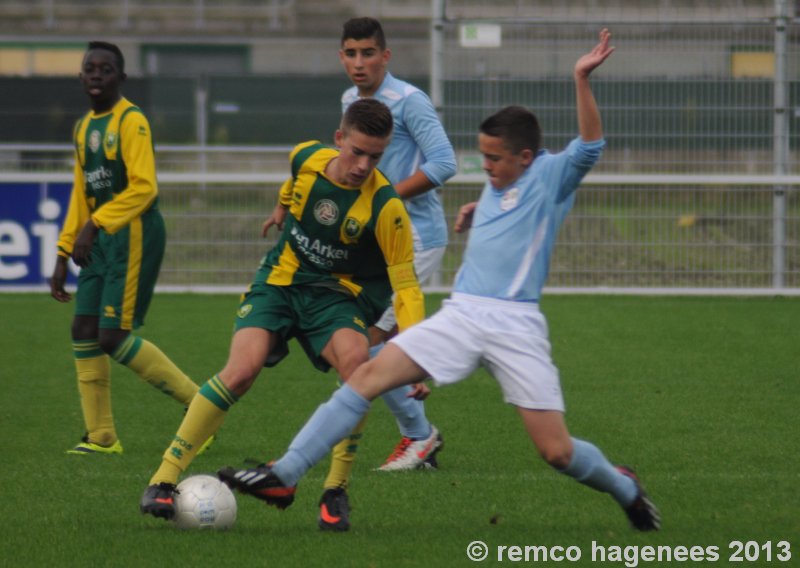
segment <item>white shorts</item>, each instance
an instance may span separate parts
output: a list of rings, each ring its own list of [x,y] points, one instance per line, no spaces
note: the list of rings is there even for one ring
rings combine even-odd
[[[427,282],[440,268],[446,247],[439,247],[419,251],[415,250],[414,266],[418,281],[421,286]],[[389,307],[374,326],[386,332],[391,331],[396,324],[396,319],[393,307]]]
[[[565,411],[558,371],[551,359],[547,323],[537,304],[508,301],[454,293],[432,317],[415,325],[391,340],[419,365],[440,385],[453,384],[465,378],[482,364],[499,384],[506,402],[527,409]]]

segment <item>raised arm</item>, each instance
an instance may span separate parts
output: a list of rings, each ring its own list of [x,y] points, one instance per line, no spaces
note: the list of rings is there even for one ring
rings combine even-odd
[[[576,63],[574,70],[574,77],[576,88],[577,112],[579,131],[581,138],[587,142],[596,141],[603,137],[602,125],[599,111],[589,83],[589,77],[593,70],[603,63],[614,50],[609,44],[611,33],[605,28],[600,31],[600,41],[590,52],[582,56]]]

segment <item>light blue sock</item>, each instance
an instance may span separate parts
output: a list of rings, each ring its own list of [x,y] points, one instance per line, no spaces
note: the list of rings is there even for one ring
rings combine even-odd
[[[291,443],[288,451],[272,465],[272,470],[286,486],[296,485],[300,478],[314,465],[330,452],[333,447],[350,433],[369,409],[371,403],[345,384],[337,390],[328,402],[320,405]]]
[[[423,402],[407,396],[412,390],[411,386],[406,385],[384,393],[380,395],[394,416],[402,435],[415,440],[426,439],[431,435],[431,426],[425,414]],[[371,347],[369,351],[370,357],[374,358],[385,345],[385,342]]]
[[[621,506],[626,507],[634,501],[637,495],[637,487],[633,480],[622,474],[612,465],[598,448],[589,442],[573,438],[573,455],[569,465],[562,472],[572,477],[578,481],[596,490],[610,493]]]

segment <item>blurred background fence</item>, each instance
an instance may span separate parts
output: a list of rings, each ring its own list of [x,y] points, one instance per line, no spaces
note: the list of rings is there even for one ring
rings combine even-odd
[[[558,150],[576,135],[572,70],[575,60],[595,43],[600,27],[610,27],[617,51],[592,78],[608,141],[604,157],[588,178],[558,240],[549,285],[563,290],[710,291],[793,293],[800,291],[800,216],[798,163],[800,106],[800,47],[795,4],[781,1],[521,1],[414,0],[387,2],[256,0],[166,2],[138,0],[0,2],[0,183],[23,184],[47,199],[49,183],[69,183],[71,159],[68,143],[72,125],[87,107],[76,77],[86,40],[100,38],[118,42],[124,49],[130,76],[124,93],[146,110],[157,142],[162,201],[171,236],[160,283],[179,288],[244,287],[269,243],[257,236],[287,169],[286,156],[291,145],[306,139],[330,140],[339,118],[341,92],[349,85],[335,55],[342,21],[357,14],[382,18],[393,53],[390,70],[431,93],[459,156],[459,173],[441,192],[451,223],[459,205],[477,196],[484,179],[474,141],[479,120],[505,104],[525,104],[539,115],[548,149]],[[15,193],[3,192],[0,207],[0,283],[15,284],[14,278],[3,277],[3,266],[16,261],[6,232]],[[453,234],[443,269],[432,286],[447,289],[460,260],[465,237]]]

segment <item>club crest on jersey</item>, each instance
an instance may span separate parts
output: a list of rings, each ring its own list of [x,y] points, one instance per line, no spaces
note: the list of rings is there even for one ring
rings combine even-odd
[[[504,193],[501,199],[500,206],[501,210],[506,211],[510,210],[514,208],[518,205],[519,199],[520,189],[517,187],[513,187]]]
[[[89,140],[89,147],[92,152],[96,153],[100,147],[101,137],[99,130],[94,130],[90,133]]]
[[[324,225],[333,225],[338,220],[339,214],[338,206],[332,201],[327,199],[323,199],[316,203],[314,210],[314,218],[320,223]]]
[[[348,217],[345,221],[343,230],[345,234],[348,238],[354,239],[360,236],[363,230],[363,227],[360,222],[356,219],[352,217]]]
[[[240,307],[237,312],[237,316],[240,318],[244,318],[248,315],[249,315],[253,308],[252,304],[247,304],[245,305]]]
[[[112,132],[108,132],[106,135],[105,142],[105,147],[108,151],[109,150],[113,149],[117,139],[116,133]]]

